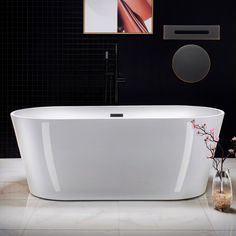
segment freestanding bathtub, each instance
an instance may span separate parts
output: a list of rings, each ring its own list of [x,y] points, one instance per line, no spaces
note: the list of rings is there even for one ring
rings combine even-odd
[[[11,115],[18,144],[25,167],[30,191],[33,195],[46,199],[65,200],[171,200],[192,198],[200,195],[205,192],[210,168],[212,161],[208,159],[203,137],[196,134],[191,122],[194,118],[200,124],[206,123],[208,128],[215,128],[215,133],[219,135],[223,118],[225,112],[213,108],[190,106],[89,106],[85,107],[43,107],[18,110],[11,113]]]

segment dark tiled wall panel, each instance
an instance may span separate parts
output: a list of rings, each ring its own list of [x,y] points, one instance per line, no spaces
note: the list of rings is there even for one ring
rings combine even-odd
[[[99,105],[104,104],[104,76],[105,64],[104,55],[106,50],[110,51],[111,58],[110,63],[110,70],[114,70],[114,51],[116,40],[114,36],[92,35],[83,35],[83,0],[7,0],[1,2],[0,14],[1,20],[1,70],[1,84],[0,139],[0,158],[11,157],[19,157],[19,153],[17,147],[9,115],[12,110],[28,107],[62,105]]]

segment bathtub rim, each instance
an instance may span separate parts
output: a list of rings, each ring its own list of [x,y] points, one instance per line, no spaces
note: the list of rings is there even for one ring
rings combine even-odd
[[[202,106],[190,105],[114,105],[110,106],[102,105],[95,106],[95,105],[88,106],[88,105],[83,106],[79,105],[81,106],[44,106],[32,107],[20,109],[15,110],[10,113],[10,117],[12,118],[16,118],[34,120],[88,120],[114,120],[118,119],[129,120],[136,120],[140,119],[149,120],[157,119],[158,120],[166,120],[193,119],[210,118],[214,117],[223,116],[226,114],[223,110],[213,107]],[[209,115],[202,115],[183,117],[111,117],[93,117],[95,118],[89,117],[75,117],[77,118],[71,117],[60,117],[62,118],[56,117],[58,118],[52,117],[35,117],[27,115],[23,115],[17,114],[27,110],[31,110],[56,108],[99,108],[97,107],[116,108],[123,108],[121,107],[128,108],[133,108],[137,107],[140,108],[144,108],[151,107],[149,108],[162,107],[169,107],[190,108],[197,108],[211,110],[218,112],[217,114]]]

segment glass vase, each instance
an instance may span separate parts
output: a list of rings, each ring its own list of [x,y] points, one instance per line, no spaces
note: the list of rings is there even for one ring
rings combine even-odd
[[[232,204],[233,197],[232,188],[232,184],[231,179],[229,174],[229,170],[225,171],[217,171],[214,176],[213,178],[212,191],[212,197],[214,208],[218,210],[223,211],[230,209],[230,207]]]

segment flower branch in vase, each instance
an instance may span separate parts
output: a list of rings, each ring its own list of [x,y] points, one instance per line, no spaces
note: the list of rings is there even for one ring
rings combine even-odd
[[[223,210],[229,209],[232,203],[232,185],[231,180],[229,174],[229,170],[225,171],[224,168],[224,163],[227,158],[232,157],[236,157],[236,137],[234,137],[230,140],[232,147],[228,150],[226,155],[223,148],[219,141],[219,137],[215,135],[215,131],[214,128],[207,130],[207,125],[205,124],[201,125],[197,124],[195,120],[191,121],[193,128],[197,130],[197,134],[204,137],[204,141],[207,149],[209,152],[208,158],[213,160],[213,168],[215,169],[216,173],[213,179],[212,192],[212,196],[213,202],[215,209],[225,211]],[[217,146],[218,147],[221,155],[218,157],[215,156],[216,150]]]

